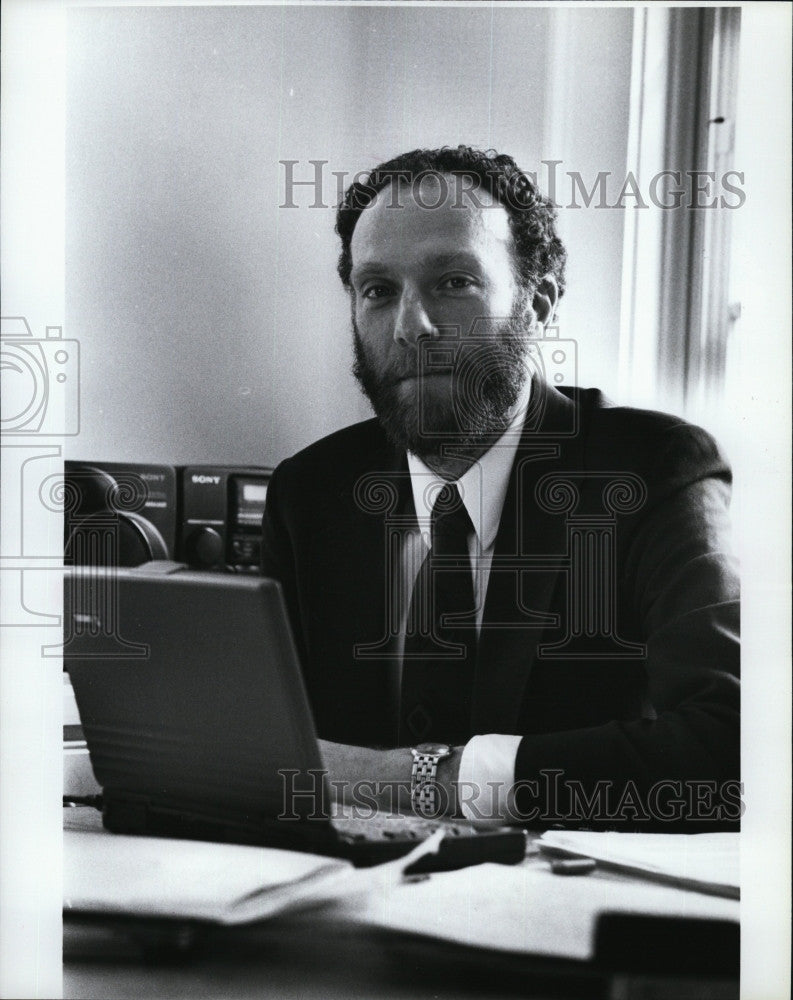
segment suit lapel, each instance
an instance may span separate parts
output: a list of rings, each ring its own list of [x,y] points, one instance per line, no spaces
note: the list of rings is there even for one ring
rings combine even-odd
[[[406,458],[384,443],[382,447],[356,457],[356,461],[318,530],[318,549],[322,550],[331,568],[331,574],[317,574],[323,588],[322,599],[333,631],[342,641],[347,662],[382,659],[388,655],[387,640],[390,633],[388,611],[393,575],[389,569],[396,555],[395,542],[404,523],[413,515]]]
[[[339,454],[339,487],[327,497],[315,521],[312,543],[312,575],[307,620],[311,621],[311,689],[318,729],[325,738],[366,745],[383,745],[396,740],[398,666],[387,618],[391,579],[388,569],[394,524],[401,516],[407,469],[405,458],[394,453],[384,439],[353,455]]]
[[[580,409],[570,400],[538,379],[532,386],[532,401],[513,466],[493,556],[479,644],[472,725],[474,733],[515,732],[537,648],[545,630],[560,626],[559,609],[551,605],[560,579],[566,547],[566,521],[564,513],[552,513],[537,499],[536,486],[546,474],[576,473],[583,468],[581,437],[577,424]]]

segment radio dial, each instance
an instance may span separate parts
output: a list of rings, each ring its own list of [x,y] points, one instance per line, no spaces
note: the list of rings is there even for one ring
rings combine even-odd
[[[222,537],[215,529],[208,527],[201,527],[191,534],[187,542],[188,552],[188,561],[193,564],[210,567],[224,563],[224,542]]]

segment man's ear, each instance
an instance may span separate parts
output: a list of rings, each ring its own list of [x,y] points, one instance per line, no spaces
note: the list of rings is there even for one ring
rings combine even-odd
[[[544,326],[553,320],[559,296],[557,283],[555,277],[551,274],[546,274],[537,284],[532,301],[532,306],[539,322]]]

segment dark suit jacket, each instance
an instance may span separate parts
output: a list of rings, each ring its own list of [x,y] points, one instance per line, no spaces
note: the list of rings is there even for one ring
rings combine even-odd
[[[523,789],[522,807],[546,822],[565,817],[581,805],[568,788],[580,788],[586,797],[607,790],[610,808],[643,824],[645,811],[671,818],[732,819],[738,817],[739,731],[738,585],[734,564],[724,545],[731,476],[713,439],[703,430],[664,414],[614,407],[597,390],[555,389],[537,382],[513,469],[496,543],[478,649],[471,732],[521,734],[515,778],[539,783]],[[332,434],[279,465],[271,479],[263,528],[262,571],[282,582],[320,737],[341,742],[384,746],[392,739],[388,657],[376,657],[386,647],[387,527],[399,519],[408,475],[405,458],[390,447],[376,419]],[[634,792],[644,800],[633,808]]]

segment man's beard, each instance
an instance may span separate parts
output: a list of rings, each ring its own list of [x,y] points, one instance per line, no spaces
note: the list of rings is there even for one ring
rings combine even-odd
[[[354,357],[353,372],[392,444],[425,460],[445,454],[478,456],[504,432],[515,415],[515,407],[532,372],[528,345],[531,339],[524,312],[516,306],[509,318],[496,321],[486,333],[464,337],[432,338],[423,350],[405,354],[403,362],[377,369],[368,357],[353,315]],[[432,358],[439,358],[443,364],[436,364]]]

